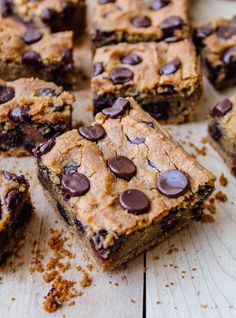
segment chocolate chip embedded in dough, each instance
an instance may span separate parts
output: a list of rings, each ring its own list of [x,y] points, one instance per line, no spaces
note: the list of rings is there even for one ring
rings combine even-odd
[[[0,104],[3,104],[10,101],[11,100],[15,97],[15,91],[13,87],[8,86],[4,85],[0,85]]]
[[[123,67],[115,67],[111,72],[109,77],[113,84],[124,84],[132,80],[134,75],[132,71],[130,69]]]
[[[131,160],[124,156],[115,156],[113,157],[108,159],[107,162],[109,168],[114,175],[118,177],[126,180],[130,180],[132,177],[136,175],[137,170],[136,166]]]
[[[151,19],[149,17],[145,16],[141,15],[143,16],[139,16],[135,18],[131,21],[132,25],[137,28],[146,28],[151,26]]]
[[[69,198],[71,197],[82,196],[86,194],[89,191],[90,187],[90,183],[87,177],[83,174],[76,172],[72,174],[64,174],[62,177],[61,185],[61,189],[65,197]]]
[[[186,175],[180,171],[176,169],[173,169],[162,172],[158,178],[157,184],[157,188],[160,193],[170,198],[176,198],[186,193],[189,188],[189,181]]]
[[[85,127],[80,127],[78,130],[80,135],[87,139],[91,141],[98,141],[104,138],[106,134],[105,130],[104,129],[101,125],[98,124],[96,125]]]
[[[220,102],[210,111],[210,115],[213,117],[218,117],[218,118],[222,117],[232,109],[233,103],[228,99],[226,99]]]
[[[127,99],[120,97],[119,97],[112,106],[113,107],[106,108],[102,110],[102,113],[107,116],[112,118],[116,118],[121,115],[130,107],[130,103]]]
[[[121,193],[119,197],[119,201],[122,208],[135,215],[139,215],[142,214],[147,213],[150,208],[150,202],[148,198],[142,191],[135,189],[128,189]]]
[[[169,75],[174,74],[178,70],[181,65],[181,63],[179,59],[175,59],[161,67],[161,68],[159,72],[160,75]]]

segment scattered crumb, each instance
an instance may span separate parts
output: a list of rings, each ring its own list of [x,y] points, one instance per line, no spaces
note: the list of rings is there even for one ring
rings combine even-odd
[[[156,304],[160,305],[158,304],[161,304],[161,302],[162,301],[158,300],[157,299]]]
[[[12,297],[11,300],[14,301],[17,299],[14,297]]]
[[[91,284],[91,280],[92,282],[91,278],[87,272],[83,272],[83,277],[81,281],[80,282],[80,286],[85,288],[86,287],[90,286]]]
[[[48,272],[44,273],[43,277],[44,281],[48,283],[55,279],[55,278],[58,274],[59,272],[56,270],[51,271],[53,272]]]
[[[201,142],[202,144],[206,144],[208,141],[207,137],[205,136],[206,137],[202,137]]]
[[[212,197],[210,198],[204,202],[203,207],[206,210],[212,214],[215,214],[216,212],[216,210],[215,199]]]
[[[228,179],[225,177],[223,173],[222,173],[220,177],[219,176],[219,181],[221,186],[226,187],[228,183]]]
[[[206,309],[207,307],[208,309],[208,304],[202,304],[201,307]]]
[[[212,215],[208,214],[204,214],[201,221],[203,223],[214,223],[215,221],[214,217]]]
[[[226,194],[221,191],[218,191],[215,195],[215,199],[221,202],[226,202],[228,198]]]
[[[68,305],[69,306],[74,306],[75,305],[75,301],[71,301]]]
[[[192,148],[194,149],[195,153],[194,155],[193,153],[193,157],[195,158],[199,155],[206,156],[207,154],[207,149],[204,145],[202,148],[199,148],[191,142],[188,142],[188,145]]]
[[[167,255],[170,255],[174,253],[179,252],[179,249],[176,247],[172,247],[174,248],[170,248],[167,252]]]
[[[133,303],[135,303],[137,302],[133,299],[131,299],[132,304]]]

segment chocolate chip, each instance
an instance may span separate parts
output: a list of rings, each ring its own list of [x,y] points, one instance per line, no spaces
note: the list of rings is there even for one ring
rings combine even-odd
[[[101,6],[102,5],[109,3],[114,3],[117,1],[115,0],[98,0],[98,2]]]
[[[198,40],[202,40],[204,39],[213,33],[214,31],[212,24],[213,23],[209,23],[207,24],[197,28],[195,31],[195,36]]]
[[[183,40],[181,37],[171,36],[169,37],[164,38],[164,42],[169,43],[175,43]]]
[[[226,40],[231,38],[232,36],[236,34],[236,27],[232,25],[228,25],[230,26],[221,26],[217,31],[217,36],[222,39]]]
[[[92,77],[95,77],[99,75],[104,72],[104,67],[102,62],[97,62],[93,67]]]
[[[122,58],[121,57],[121,62],[124,64],[133,65],[137,65],[141,63],[142,62],[142,58],[137,54],[136,53],[132,53],[132,54],[126,56]]]
[[[181,64],[181,61],[179,59],[175,59],[161,67],[159,73],[161,75],[170,75],[175,73],[179,68]]]
[[[76,216],[75,214],[73,217],[73,218],[75,226],[77,231],[83,234],[84,232],[85,234],[85,226],[81,223],[83,222],[79,221],[77,217]]]
[[[160,193],[170,198],[176,198],[186,193],[189,188],[189,181],[185,174],[184,174],[180,171],[175,169],[171,169],[164,172],[160,174],[160,175],[157,182],[157,188]]]
[[[73,50],[68,48],[64,48],[66,49],[63,49],[61,56],[62,57],[62,61],[68,68],[72,68],[74,63],[73,58]]]
[[[34,27],[29,27],[24,33],[22,37],[23,41],[27,44],[32,44],[37,42],[42,39],[43,34],[42,33],[40,30]]]
[[[54,96],[56,97],[60,95],[62,93],[55,90],[56,89],[49,88],[45,87],[47,88],[41,88],[37,90],[37,96],[43,97],[50,96]]]
[[[11,3],[10,0],[1,0],[0,5],[0,13],[3,18],[7,17],[8,16],[12,13],[11,7]]]
[[[122,67],[115,67],[111,72],[109,77],[113,84],[123,84],[128,82],[132,80],[134,75],[132,71],[130,69]]]
[[[148,198],[147,197],[142,191],[134,189],[128,189],[123,192],[119,197],[119,201],[121,206],[130,213],[137,215],[144,214],[142,213],[147,213],[150,207],[150,203]]]
[[[150,8],[153,10],[158,10],[170,4],[171,1],[169,0],[153,0],[150,5]]]
[[[218,123],[214,121],[213,122],[209,124],[208,129],[208,131],[211,137],[216,141],[220,140],[220,139],[222,136],[222,132],[220,127]]]
[[[21,195],[18,189],[13,189],[11,190],[7,193],[5,201],[6,201],[7,208],[10,209],[11,209],[17,206],[19,202],[19,200],[21,196]]]
[[[132,139],[130,138],[126,135],[127,140],[131,143],[134,144],[138,145],[141,144],[145,143],[146,139],[145,137],[136,137]]]
[[[105,130],[104,129],[101,125],[98,124],[96,125],[85,127],[80,127],[78,130],[80,135],[87,139],[91,141],[98,141],[104,138],[106,134]]]
[[[16,175],[7,171],[4,171],[3,174],[5,178],[9,181],[12,181],[25,182],[25,179],[23,175],[19,176]]]
[[[150,26],[151,26],[151,21],[149,17],[145,16],[139,16],[135,18],[131,21],[131,22],[134,27],[139,28],[146,28]]]
[[[28,112],[30,110],[29,106],[25,105],[24,106],[13,108],[15,109],[12,109],[9,116],[11,120],[15,123],[24,123],[29,122],[30,118],[30,116]]]
[[[73,173],[77,172],[77,168],[79,168],[74,164],[72,163],[70,164],[66,166],[65,165],[64,172],[66,174],[75,174]]]
[[[210,111],[210,115],[213,117],[222,117],[228,112],[232,109],[233,103],[228,99],[226,99],[220,102]]]
[[[87,177],[80,173],[76,172],[73,174],[67,174],[63,175],[61,183],[61,188],[64,195],[67,199],[71,198],[72,197],[80,196],[84,195],[89,191],[90,187],[90,183]]]
[[[153,123],[154,122],[145,121],[141,121],[148,126],[148,127],[153,128],[155,127]]]
[[[225,65],[230,65],[232,63],[236,63],[236,46],[234,46],[232,47],[224,53],[223,57],[222,58],[223,61]]]
[[[166,33],[171,33],[177,29],[181,29],[183,26],[184,22],[182,18],[178,16],[170,16],[162,21],[160,25],[161,30]]]
[[[45,142],[38,145],[33,151],[34,156],[37,157],[41,157],[41,156],[46,154],[47,153],[54,147],[55,143],[55,139],[52,138]]]
[[[130,107],[130,103],[127,99],[120,97],[119,97],[112,106],[113,107],[106,108],[102,110],[102,113],[107,116],[112,118],[116,118],[120,115],[121,115]]]
[[[50,25],[55,19],[57,17],[57,13],[54,9],[50,8],[44,8],[41,13],[41,21],[42,19],[43,23],[48,24]]]
[[[26,52],[22,55],[22,62],[28,66],[30,66],[36,69],[39,69],[43,67],[43,63],[40,54],[32,50],[30,50]]]
[[[118,177],[126,180],[130,180],[132,177],[136,175],[137,169],[135,165],[131,160],[126,157],[122,156],[116,156],[107,160],[107,163],[109,168],[114,175]]]
[[[11,100],[15,97],[15,92],[14,88],[10,87],[11,86],[0,85],[0,104],[3,104]]]

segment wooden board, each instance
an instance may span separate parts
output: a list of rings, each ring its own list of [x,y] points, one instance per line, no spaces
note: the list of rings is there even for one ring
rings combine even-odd
[[[236,246],[235,242],[236,224],[236,180],[230,176],[227,168],[218,155],[210,146],[206,145],[207,149],[207,156],[198,156],[199,161],[218,176],[223,172],[229,181],[228,187],[222,188],[217,181],[217,190],[223,190],[228,196],[228,202],[217,204],[217,210],[214,223],[196,223],[163,243],[155,249],[129,263],[126,269],[112,273],[101,273],[95,270],[91,271],[92,285],[84,290],[84,295],[76,299],[76,305],[71,307],[64,306],[56,312],[52,314],[45,313],[42,308],[43,298],[47,293],[50,285],[44,282],[41,273],[35,272],[30,275],[29,270],[33,258],[32,249],[40,249],[45,258],[43,265],[52,254],[47,244],[48,239],[51,235],[50,228],[62,228],[67,231],[66,226],[61,222],[44,196],[35,174],[34,159],[30,158],[13,159],[15,158],[0,159],[0,167],[26,174],[30,181],[35,211],[32,221],[27,229],[23,247],[20,250],[21,259],[15,258],[11,259],[12,263],[0,270],[0,318],[42,318],[50,316],[56,318],[110,318],[133,317],[138,318],[145,317],[149,318],[176,317],[236,317]],[[206,136],[206,123],[205,118],[209,108],[221,99],[236,93],[236,89],[230,89],[221,94],[217,92],[205,80],[205,93],[202,105],[202,110],[195,123],[168,128],[179,141],[187,138],[201,148],[201,138]],[[236,2],[223,0],[196,0],[191,2],[191,13],[194,19],[198,20],[213,15],[222,15],[230,17],[236,12]],[[81,89],[77,94],[78,100],[74,108],[74,122],[81,120],[85,123],[90,123],[92,119],[91,110],[91,96],[88,83],[82,83]],[[82,254],[76,238],[69,234],[70,251],[76,254],[76,258],[71,261],[71,269],[64,274],[69,279],[78,281],[81,275],[75,268],[78,264],[85,268],[88,261],[86,255]],[[91,55],[86,41],[77,50],[76,55],[79,64],[89,72]],[[186,144],[186,149],[193,153],[193,149]],[[22,261],[23,265],[15,266]],[[144,265],[147,266],[144,274]]]

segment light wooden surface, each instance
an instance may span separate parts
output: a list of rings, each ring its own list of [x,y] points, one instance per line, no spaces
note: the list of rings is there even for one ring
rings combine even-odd
[[[33,201],[36,209],[32,220],[27,230],[23,248],[19,251],[24,263],[14,273],[10,272],[20,261],[16,258],[12,258],[13,266],[5,266],[0,272],[0,318],[42,318],[50,316],[54,318],[123,318],[127,317],[141,318],[208,317],[236,317],[236,246],[235,242],[236,232],[236,180],[231,177],[226,166],[215,151],[207,145],[207,156],[198,156],[199,161],[218,176],[223,172],[229,181],[228,187],[222,188],[217,181],[217,190],[223,190],[228,196],[228,202],[217,204],[217,211],[215,215],[215,223],[196,223],[163,243],[155,249],[129,263],[126,269],[116,273],[101,273],[95,270],[92,273],[92,285],[84,290],[84,295],[76,300],[76,305],[72,307],[64,306],[56,312],[52,314],[45,313],[42,308],[43,298],[49,290],[49,285],[43,282],[41,274],[35,272],[31,275],[28,271],[33,257],[31,253],[35,241],[47,260],[52,255],[47,246],[50,227],[67,229],[63,222],[55,223],[58,219],[55,213],[44,196],[36,178],[34,168],[34,159],[0,159],[0,168],[26,173],[30,179]],[[202,110],[195,123],[169,128],[178,140],[186,140],[186,136],[193,142],[201,148],[200,139],[206,135],[206,127],[205,118],[208,108],[214,105],[218,100],[236,93],[236,89],[230,89],[221,94],[217,92],[206,82]],[[232,16],[236,11],[236,1],[194,0],[191,5],[193,19],[199,19],[214,15]],[[86,123],[91,122],[91,96],[86,86],[77,94],[78,100],[74,112],[75,122],[82,119]],[[70,237],[71,251],[76,253],[76,259],[72,261],[72,268],[65,273],[66,278],[78,280],[80,275],[74,265],[86,266],[87,260],[81,251],[75,237]],[[86,65],[89,57],[87,46],[83,45],[80,49],[77,57],[81,65]],[[186,146],[189,151],[193,152],[192,148]],[[171,254],[170,248],[175,249]],[[144,274],[144,265],[147,266]]]

